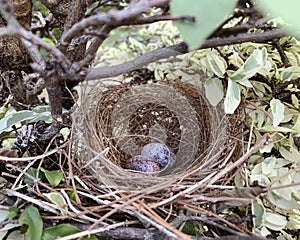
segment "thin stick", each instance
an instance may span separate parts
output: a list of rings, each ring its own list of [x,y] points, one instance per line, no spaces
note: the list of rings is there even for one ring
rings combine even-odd
[[[167,229],[175,234],[176,234],[178,239],[187,240],[191,240],[191,237],[183,233],[170,224],[165,221],[151,209],[148,205],[141,201],[139,201],[139,205],[142,205],[141,211],[143,212],[149,217],[154,220],[158,223],[163,226]],[[133,203],[134,207],[138,207],[138,205],[137,203]]]
[[[285,177],[289,175],[293,172],[294,172],[299,169],[300,169],[300,165],[297,166],[291,169],[286,173],[282,175],[281,175],[273,180],[273,181],[268,184],[266,188],[268,191],[271,190],[278,189],[278,187],[283,188],[285,188],[283,187],[288,185],[277,186],[273,187],[271,186]],[[296,184],[297,185],[300,183]],[[295,184],[291,185],[292,186]]]
[[[247,152],[250,150],[251,142],[253,134],[254,123],[253,120],[251,125],[249,138],[247,148]]]
[[[11,189],[15,189],[18,183],[22,177],[33,164],[34,166],[34,163],[38,160],[35,160],[33,161],[28,164],[27,165],[21,172],[15,180],[14,184],[13,185],[11,188]]]
[[[66,192],[62,189],[61,192],[68,204],[68,205],[73,212],[77,214],[79,218],[92,222],[96,222],[97,220],[93,218],[87,216],[83,214],[79,210],[74,207],[69,198],[69,197]],[[105,225],[104,223],[101,224]]]
[[[232,170],[237,167],[244,163],[252,154],[256,152],[264,145],[274,136],[278,133],[274,133],[271,135],[268,133],[266,133],[258,142],[258,143],[251,148],[239,159],[231,164],[227,166],[212,178],[208,184],[211,185],[212,185],[218,180]]]
[[[76,201],[79,204],[81,204],[81,201],[78,195],[74,178],[73,170],[73,166],[71,162],[71,152],[73,140],[74,124],[72,124],[70,138],[69,142],[68,157],[67,156],[68,160],[69,172],[69,178],[70,176],[72,186]]]
[[[156,208],[158,207],[166,204],[173,201],[181,196],[183,196],[188,193],[202,186],[217,173],[215,172],[213,172],[210,174],[202,180],[201,181],[194,184],[190,187],[183,191],[163,201],[153,204],[150,205],[151,208]]]
[[[10,196],[14,196],[22,199],[30,203],[32,203],[40,207],[45,210],[53,213],[59,215],[60,213],[60,212],[56,210],[60,210],[59,209],[56,205],[48,203],[48,202],[41,201],[25,195],[14,190],[10,189],[6,189],[6,193]]]
[[[266,188],[268,189],[265,191],[270,191],[280,189],[287,188],[291,187],[298,186],[300,185],[300,182],[296,182],[294,183],[288,184],[277,186]]]

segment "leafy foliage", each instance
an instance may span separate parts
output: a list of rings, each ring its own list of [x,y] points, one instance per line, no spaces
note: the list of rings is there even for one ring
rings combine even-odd
[[[40,240],[42,235],[43,227],[43,223],[38,211],[39,210],[31,205],[30,205],[25,208],[25,209],[21,214],[18,220],[19,224],[21,225],[25,224],[28,226],[28,230],[29,234],[31,240]]]
[[[47,228],[43,231],[43,240],[54,240],[58,238],[58,237],[62,237],[66,236],[79,232],[79,229],[76,227],[72,225],[68,224],[61,224],[56,226]]]
[[[66,201],[60,193],[52,192],[50,193],[44,194],[46,197],[60,209],[62,215],[66,215],[67,213],[68,208],[67,207]]]
[[[44,173],[46,178],[52,187],[54,187],[58,186],[63,178],[63,173],[59,170],[54,170],[50,171],[43,168],[41,168],[41,171]]]
[[[208,78],[205,82],[205,86],[204,84],[205,90],[205,94],[207,98],[211,105],[215,106],[222,100],[224,95],[224,91],[223,87],[222,82],[219,78],[213,77],[215,78]]]
[[[52,120],[49,106],[39,106],[29,110],[15,111],[11,109],[9,113],[8,108],[2,107],[2,113],[0,113],[0,133],[1,133],[12,130],[12,126],[16,125],[18,126],[20,122],[24,122],[31,123],[36,122],[40,120],[42,120],[48,123],[50,123]]]

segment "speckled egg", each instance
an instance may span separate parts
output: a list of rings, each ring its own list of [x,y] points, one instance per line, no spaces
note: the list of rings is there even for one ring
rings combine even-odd
[[[150,157],[149,158],[157,160],[157,161],[159,164],[161,169],[162,169],[168,165],[168,167],[172,167],[175,163],[176,156],[172,150],[167,146],[165,144],[157,143],[149,143],[143,147],[141,151],[141,155],[146,156]]]
[[[136,171],[144,172],[147,173],[156,172],[160,170],[160,166],[158,162],[155,160],[148,157],[150,156],[141,155],[137,155],[127,160],[126,165],[125,163],[124,168]]]

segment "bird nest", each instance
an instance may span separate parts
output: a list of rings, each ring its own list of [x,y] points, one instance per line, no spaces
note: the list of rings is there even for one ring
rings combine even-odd
[[[224,143],[229,141],[226,121],[216,108],[212,107],[201,94],[201,90],[194,85],[177,81],[153,81],[143,84],[114,84],[102,82],[92,87],[88,94],[84,94],[81,100],[81,106],[75,115],[75,121],[77,125],[77,131],[81,144],[80,159],[84,168],[88,169],[92,176],[98,179],[99,183],[116,189],[132,191],[136,190],[143,191],[159,190],[181,182],[195,175],[198,180],[206,178],[212,171],[216,170],[224,159]],[[138,172],[123,168],[126,162],[130,158],[139,154],[143,146],[152,142],[159,142],[168,146],[176,154],[176,163],[170,168],[166,168],[154,174]],[[227,151],[232,150],[227,147]]]

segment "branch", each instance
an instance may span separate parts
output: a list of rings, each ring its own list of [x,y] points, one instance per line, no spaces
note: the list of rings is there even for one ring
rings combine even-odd
[[[164,59],[174,56],[187,53],[188,51],[187,45],[182,42],[181,43],[174,45],[170,47],[162,48],[157,49],[140,56],[130,61],[117,65],[113,66],[101,67],[92,69],[87,75],[87,80],[93,80],[117,76],[133,70],[139,69],[150,63]],[[199,49],[218,47],[226,45],[237,44],[248,42],[265,42],[274,40],[284,36],[283,32],[279,30],[272,30],[272,31],[257,33],[243,33],[236,36],[232,36],[225,38],[213,38],[206,40],[203,44]]]
[[[281,58],[282,62],[284,66],[289,67],[291,66],[291,64],[286,54],[285,53],[283,48],[280,43],[278,39],[274,39],[273,42],[274,47],[276,48]]]
[[[150,1],[146,0],[141,0],[141,1],[129,5],[129,8],[122,10],[118,11],[114,10],[111,10],[106,13],[100,13],[94,16],[88,17],[77,23],[72,26],[67,32],[62,35],[61,39],[61,43],[60,47],[61,51],[65,52],[66,48],[71,42],[71,40],[79,34],[83,32],[90,27],[93,27],[99,25],[107,24],[111,27],[115,27],[119,26],[123,24],[125,20],[133,19],[142,14],[148,11],[153,7],[158,7],[167,4],[171,0],[154,0]]]
[[[70,62],[64,54],[58,49],[52,46],[45,41],[44,41],[40,38],[32,33],[33,32],[28,31],[21,27],[20,26],[19,33],[22,37],[23,38],[32,43],[43,48],[53,55],[55,58],[61,65],[65,70],[68,70],[70,65]]]
[[[260,43],[264,42],[271,41],[275,38],[280,38],[286,35],[280,30],[271,30],[271,31],[255,33],[245,33],[239,34],[235,36],[231,36],[226,38],[213,38],[206,40],[202,46],[199,48],[201,49],[217,47],[228,45],[245,43],[246,42],[253,42]]]
[[[149,63],[157,61],[161,59],[168,58],[172,56],[176,56],[177,55],[186,53],[188,49],[186,44],[182,42],[182,43],[177,44],[170,47],[162,48],[157,49],[145,54],[138,57],[130,61],[114,66],[102,67],[91,69],[91,71],[87,74],[87,78],[88,80],[92,80],[104,78],[117,76],[124,73],[141,68]]]
[[[96,233],[95,235],[99,237],[109,238],[114,239],[118,239],[139,240],[144,240],[148,235],[149,239],[152,239],[161,240],[165,240],[172,239],[166,235],[158,230],[154,229],[145,229],[133,227],[127,227],[129,226],[125,227],[120,227],[113,229],[108,230],[101,232]],[[88,230],[89,225],[83,224],[78,224],[74,223],[73,225],[74,225],[80,229],[85,231]]]
[[[12,13],[12,10],[10,4],[6,1],[1,0],[3,1],[0,1],[0,13],[7,23],[7,26],[5,27],[0,28],[0,36],[3,36],[4,34],[9,35],[19,35],[24,39],[30,42],[35,45],[42,47],[51,53],[61,64],[67,70],[69,65],[70,67],[70,63],[63,53],[38,37],[31,32],[22,27]],[[31,52],[31,56],[36,55],[36,52],[32,52],[32,45],[25,41],[24,44],[28,51]]]
[[[127,24],[130,24],[139,25],[152,23],[160,21],[171,21],[177,20],[186,21],[195,22],[195,17],[190,15],[175,16],[165,15],[161,15],[157,16],[145,17],[140,17],[136,19],[129,23]]]
[[[158,230],[154,229],[145,229],[133,227],[117,227],[119,228],[112,229],[102,232],[96,233],[95,235],[99,237],[101,237],[115,239],[139,240],[149,239],[164,240],[169,240],[173,239],[169,237],[163,233]],[[227,236],[224,236],[220,238],[200,237],[194,237],[191,239],[198,240],[211,240],[216,239],[225,240],[229,239],[240,240],[262,240],[262,238],[254,236],[255,235],[250,236],[240,235],[231,235]],[[82,230],[87,230],[89,226],[85,224],[71,223],[75,226]],[[189,220],[199,221],[201,217],[193,217],[199,219],[182,219],[184,223],[184,220],[188,221]],[[189,218],[193,218],[192,216]]]

